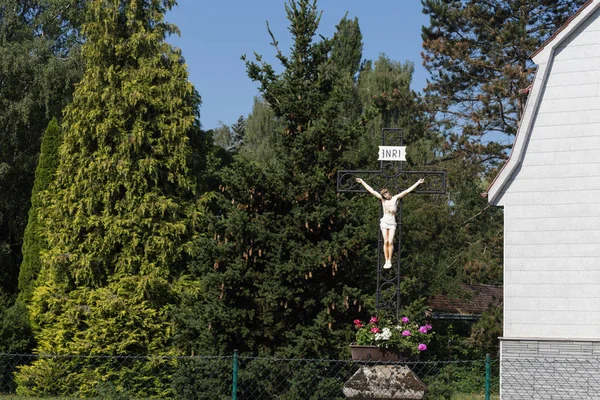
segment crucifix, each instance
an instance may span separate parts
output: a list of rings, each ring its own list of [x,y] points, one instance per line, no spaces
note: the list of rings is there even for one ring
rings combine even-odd
[[[406,158],[403,129],[383,128],[381,135],[381,144],[379,152],[380,169],[371,171],[349,170],[338,171],[337,182],[337,192],[343,192],[362,193],[367,191],[381,199],[380,215],[381,221],[378,244],[376,303],[377,308],[392,311],[398,316],[400,304],[401,257],[402,195],[411,192],[417,194],[446,194],[446,171],[424,171],[404,170]],[[396,235],[396,259],[395,268],[392,268],[392,255],[391,248],[393,242],[386,243],[385,235],[391,233]],[[393,197],[386,193],[386,189],[395,193],[401,194]],[[385,262],[382,266],[382,252]]]

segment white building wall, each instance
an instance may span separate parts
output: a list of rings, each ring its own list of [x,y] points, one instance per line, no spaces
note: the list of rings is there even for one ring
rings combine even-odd
[[[505,217],[504,338],[568,338],[573,339],[600,338],[600,11],[598,11],[556,51],[548,66],[550,70],[539,107],[521,166],[506,186],[499,203],[504,205]]]

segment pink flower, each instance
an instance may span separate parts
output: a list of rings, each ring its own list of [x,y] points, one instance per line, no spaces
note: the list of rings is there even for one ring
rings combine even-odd
[[[432,328],[432,326],[428,324],[426,324],[425,327],[427,330],[428,331],[430,331]]]
[[[370,330],[372,331],[370,332],[375,334],[380,332],[380,329],[376,327],[374,327]]]
[[[373,316],[372,318],[371,316],[370,323],[374,323],[374,324],[378,322],[378,321],[377,317]]]
[[[423,333],[427,333],[428,331],[427,327],[425,326],[421,326],[419,329],[420,332]]]
[[[403,323],[407,323],[411,321],[406,317],[402,317],[401,320]]]
[[[423,351],[427,350],[427,346],[424,344],[422,343],[418,345],[418,351]]]
[[[358,329],[359,329],[363,328],[363,324],[359,322],[360,323],[355,324],[355,328]]]
[[[361,321],[358,319],[356,319],[352,322],[356,325],[362,325]]]
[[[402,336],[411,336],[411,332],[409,330],[405,330],[402,332]]]

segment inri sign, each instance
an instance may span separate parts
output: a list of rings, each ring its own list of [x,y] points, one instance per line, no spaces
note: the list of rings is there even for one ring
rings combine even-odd
[[[379,146],[379,156],[378,160],[383,161],[406,161],[406,146]]]

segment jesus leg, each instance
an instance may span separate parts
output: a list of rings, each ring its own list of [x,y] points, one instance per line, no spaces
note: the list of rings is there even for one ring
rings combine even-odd
[[[382,227],[381,229],[383,241],[383,250],[385,261],[385,265],[382,267],[386,269],[391,267],[391,260],[389,256],[388,244],[388,240],[389,230],[385,228]]]
[[[393,248],[393,241],[395,233],[395,229],[388,229],[387,231],[387,235],[385,245],[385,250],[386,263],[384,266],[384,268],[388,269],[392,267],[391,260],[392,262]]]

